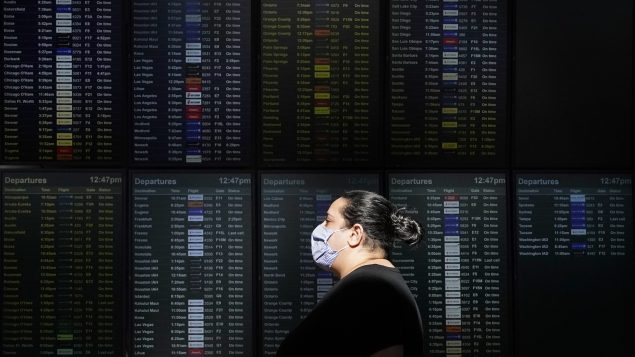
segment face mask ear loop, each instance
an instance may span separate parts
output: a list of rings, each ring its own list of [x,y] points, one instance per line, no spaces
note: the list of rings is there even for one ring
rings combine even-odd
[[[340,249],[336,251],[335,251],[331,249],[336,254],[338,254],[343,250],[348,247],[349,247],[348,242],[346,242],[346,245]],[[336,232],[350,229],[351,227],[347,228],[342,228],[337,230],[332,233],[331,234],[326,241],[328,241],[332,235]],[[330,250],[330,247],[329,248]]]
[[[328,241],[332,236],[335,233],[349,228],[342,228],[340,229],[331,231],[329,235],[326,237],[324,241],[327,242],[328,242]],[[329,231],[329,229],[325,227],[323,228],[328,231]]]
[[[349,247],[347,243],[344,247],[336,251],[332,251],[334,252],[334,254],[338,255],[340,252]],[[329,265],[329,269],[331,268],[335,260],[333,260]]]

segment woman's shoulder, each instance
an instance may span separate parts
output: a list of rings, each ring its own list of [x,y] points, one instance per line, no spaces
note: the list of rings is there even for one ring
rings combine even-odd
[[[405,293],[410,291],[398,268],[375,264],[359,266],[339,282],[336,286],[340,285],[344,288],[350,288],[363,289],[365,288],[374,290],[378,288],[396,290]]]
[[[359,267],[352,271],[346,278],[355,279],[369,278],[384,279],[392,280],[396,278],[402,279],[401,273],[397,267],[380,264],[367,264]]]

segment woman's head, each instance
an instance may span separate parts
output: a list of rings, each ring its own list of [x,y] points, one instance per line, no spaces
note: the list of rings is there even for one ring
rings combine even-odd
[[[398,241],[410,246],[417,245],[423,237],[423,233],[420,224],[412,218],[402,214],[402,209],[398,209],[388,200],[377,193],[359,190],[345,192],[341,195],[338,207],[345,226],[349,227],[358,224],[362,226],[367,239],[363,243],[369,250],[382,249],[388,258],[392,249]]]

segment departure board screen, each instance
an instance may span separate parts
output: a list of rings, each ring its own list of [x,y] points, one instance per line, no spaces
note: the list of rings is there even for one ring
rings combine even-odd
[[[392,202],[419,221],[424,231],[424,243],[414,250],[401,247],[393,252],[392,261],[399,268],[417,300],[424,325],[426,356],[506,356],[510,353],[508,277],[508,265],[506,178],[504,174],[449,174],[445,173],[423,174],[395,173],[389,175],[389,197]]]
[[[252,303],[252,249],[251,176],[247,174],[197,173],[164,174],[136,173],[132,175],[131,229],[132,249],[132,356],[207,356],[252,355],[253,344]]]
[[[603,174],[517,174],[516,179],[515,225],[517,262],[516,297],[517,356],[558,355],[587,355],[622,356],[633,355],[633,302],[635,298],[633,290],[633,212],[631,175]],[[570,343],[574,341],[592,341],[592,343]]]
[[[113,0],[91,1],[69,0],[2,0],[3,57],[2,62],[2,97],[3,115],[2,122],[1,161],[7,162],[78,161],[121,161],[123,157],[123,142],[119,133],[123,132],[123,100],[124,96],[122,62],[122,2]]]
[[[390,0],[389,59],[389,157],[393,165],[415,167],[422,165],[446,166],[453,165],[500,165],[505,163],[507,107],[507,0]]]
[[[311,233],[317,225],[323,222],[330,204],[346,191],[356,189],[379,192],[379,176],[374,174],[261,174],[260,221],[262,292],[262,324],[263,344],[262,355],[267,356],[274,356],[280,344],[293,328],[309,313],[320,298],[333,286],[335,279],[331,273],[318,269],[313,260],[310,245]]]
[[[260,85],[261,89],[260,160],[265,165],[336,166],[354,162],[358,165],[369,164],[378,159],[379,122],[381,118],[379,62],[380,25],[379,14],[382,2],[374,0],[339,1],[325,0],[261,0],[261,64]]]
[[[135,164],[155,164],[200,165],[220,163],[225,164],[245,164],[251,155],[251,50],[251,6],[248,0],[217,1],[207,0],[134,0],[132,4],[133,118],[131,158]]]
[[[1,323],[2,356],[123,356],[123,304],[122,261],[123,225],[122,174],[112,172],[41,172],[19,173],[4,173],[2,180],[2,315]]]

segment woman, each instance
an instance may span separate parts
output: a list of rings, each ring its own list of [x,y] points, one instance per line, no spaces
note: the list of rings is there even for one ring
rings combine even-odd
[[[380,195],[366,191],[349,191],[333,202],[329,208],[324,222],[315,228],[311,237],[313,258],[319,267],[331,271],[341,279],[323,298],[297,327],[287,336],[278,349],[278,357],[295,356],[392,356],[423,356],[423,331],[420,315],[414,298],[398,270],[389,260],[391,249],[398,240],[412,247],[422,239],[422,229],[416,221],[401,214],[392,203]]]

